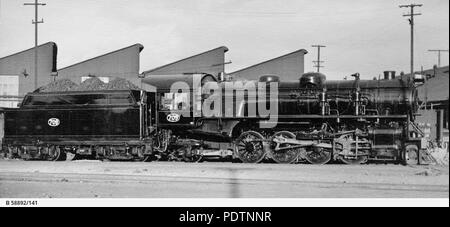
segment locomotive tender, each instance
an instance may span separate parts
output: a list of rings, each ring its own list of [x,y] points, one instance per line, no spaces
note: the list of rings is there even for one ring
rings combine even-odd
[[[49,160],[53,161],[70,158],[74,158],[74,154],[94,157],[99,159],[122,160],[148,160],[152,151],[152,140],[148,137],[152,124],[148,106],[154,105],[151,95],[147,96],[147,92],[126,90],[124,91],[99,91],[77,92],[31,93],[25,97],[19,109],[6,109],[4,113],[5,117],[5,135],[3,141],[3,150],[11,157],[19,157],[26,160]]]
[[[206,158],[217,158],[234,157],[246,163],[258,163],[264,160],[272,160],[278,163],[293,163],[303,160],[313,164],[322,164],[338,160],[347,164],[361,164],[372,160],[417,163],[419,151],[422,147],[420,132],[413,122],[418,103],[415,82],[400,79],[386,80],[360,80],[359,74],[355,74],[355,80],[327,81],[325,75],[318,73],[306,73],[296,81],[281,81],[277,76],[262,76],[259,81],[218,81],[214,76],[206,74],[192,74],[153,76],[143,79],[142,84],[154,87],[145,91],[110,91],[28,94],[20,109],[5,111],[5,136],[3,148],[13,156],[54,160],[68,154],[87,154],[97,158],[113,160],[142,160],[156,159],[196,161]],[[260,112],[268,107],[275,107],[276,112],[269,115]],[[106,100],[95,102],[86,96],[103,96]],[[207,114],[207,109],[215,109],[214,115]],[[245,85],[236,87],[236,82]],[[270,121],[276,118],[276,124]]]

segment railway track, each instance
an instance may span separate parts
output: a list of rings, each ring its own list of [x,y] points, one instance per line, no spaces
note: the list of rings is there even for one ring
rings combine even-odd
[[[24,162],[1,162],[0,171],[0,197],[75,198],[92,198],[96,197],[109,198],[264,198],[417,198],[449,198],[448,168],[432,176],[423,176],[416,174],[425,169],[422,167],[414,168],[390,165],[371,165],[362,167],[334,165],[323,166],[299,165],[258,165],[219,163],[187,164],[181,163],[109,163],[87,162],[73,162],[65,168],[58,163],[42,165],[46,162],[31,162],[30,166],[23,167]]]

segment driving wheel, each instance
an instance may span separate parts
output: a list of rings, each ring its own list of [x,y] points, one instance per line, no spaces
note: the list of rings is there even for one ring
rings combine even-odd
[[[318,165],[322,165],[326,164],[331,161],[332,157],[332,152],[330,149],[320,148],[310,148],[306,149],[305,159],[311,164]]]
[[[270,156],[276,163],[285,164],[291,164],[296,162],[300,153],[300,149],[298,148],[289,148],[292,146],[289,144],[282,144],[279,146],[274,142],[272,142],[271,150],[270,151]],[[297,137],[292,132],[286,131],[276,132],[272,137],[272,141],[276,138],[289,139],[294,139]]]
[[[240,160],[245,163],[259,163],[264,159],[266,154],[264,148],[263,142],[265,138],[260,133],[252,131],[248,131],[241,134],[236,140],[234,145],[235,147],[235,153]]]

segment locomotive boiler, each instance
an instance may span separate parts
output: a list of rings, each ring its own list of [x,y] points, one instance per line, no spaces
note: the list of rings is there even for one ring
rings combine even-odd
[[[180,155],[194,158],[189,160],[198,160],[202,157],[232,155],[246,163],[256,163],[269,159],[279,163],[292,163],[304,160],[314,164],[325,164],[335,159],[348,164],[359,164],[371,161],[417,162],[418,151],[422,146],[418,131],[413,122],[417,106],[417,93],[413,82],[400,79],[386,80],[361,80],[357,73],[354,80],[336,81],[327,81],[325,75],[318,73],[308,73],[303,75],[296,81],[281,81],[277,76],[264,76],[258,81],[247,81],[219,82],[208,74],[196,79],[194,74],[188,74],[173,76],[152,76],[142,81],[157,88],[157,99],[160,104],[167,103],[170,109],[160,105],[158,110],[161,133],[156,139],[159,144],[164,144],[163,149],[156,149],[162,154]],[[184,91],[172,90],[170,81],[200,81],[196,85],[189,83],[190,89]],[[216,96],[215,106],[220,106],[214,116],[206,116],[203,111],[209,98]],[[262,115],[256,106],[268,106],[274,102],[278,109],[276,116]],[[269,123],[269,118],[276,118],[276,124],[268,128],[263,125]],[[270,95],[270,86],[276,86],[276,97]],[[213,92],[204,86],[209,83],[216,84]],[[228,85],[237,83],[252,85],[234,87]],[[169,149],[169,144],[177,145],[177,152]],[[268,89],[263,96],[258,89]],[[187,118],[182,115],[187,112],[191,113]],[[232,87],[232,91],[226,91],[227,87]],[[232,100],[231,104],[224,100]],[[261,84],[269,85],[262,88]]]

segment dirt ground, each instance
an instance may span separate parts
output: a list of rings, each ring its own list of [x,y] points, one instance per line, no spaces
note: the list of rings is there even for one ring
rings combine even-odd
[[[125,162],[76,161],[70,162],[30,162],[11,160],[0,160],[0,198],[7,198],[449,198],[449,167],[429,166],[410,166],[375,164],[357,166],[335,165],[316,166],[303,164],[295,165],[261,164],[257,165],[216,162],[194,163],[153,162],[149,163]]]

